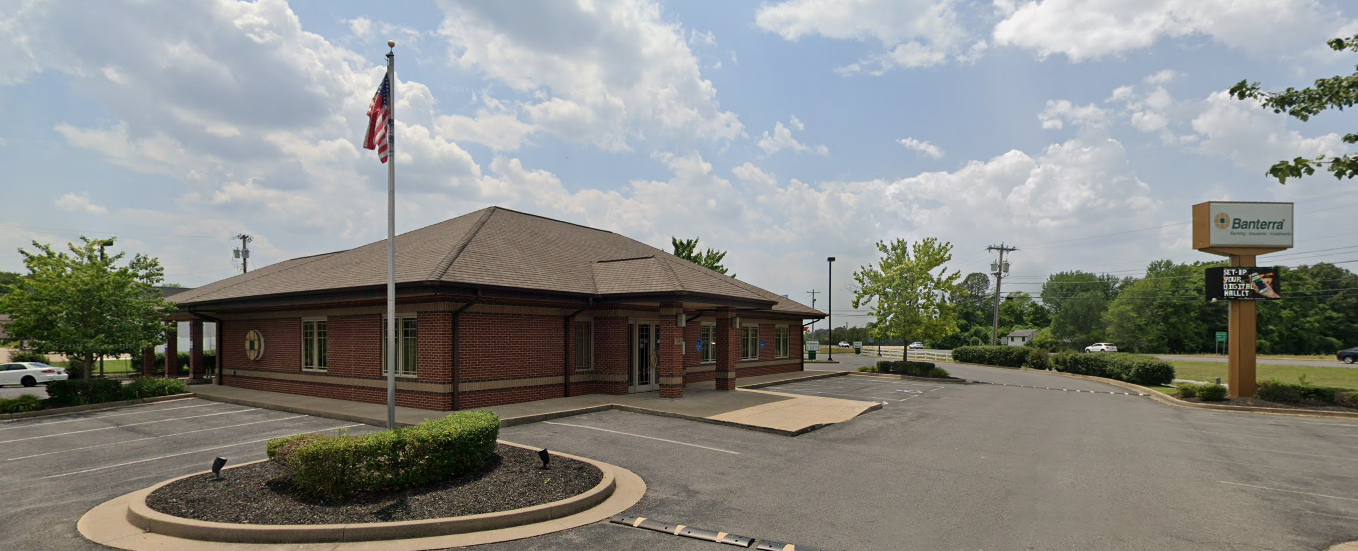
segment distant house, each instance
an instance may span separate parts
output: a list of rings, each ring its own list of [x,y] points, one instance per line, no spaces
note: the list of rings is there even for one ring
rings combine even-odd
[[[1034,339],[1039,330],[1033,329],[1019,329],[1013,331],[1006,336],[1004,344],[1010,346],[1023,346]]]

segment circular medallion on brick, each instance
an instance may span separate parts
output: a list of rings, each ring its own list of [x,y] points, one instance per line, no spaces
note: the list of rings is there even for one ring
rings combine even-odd
[[[245,341],[247,357],[251,360],[260,360],[264,354],[264,340],[262,334],[257,330],[251,330],[246,334]]]

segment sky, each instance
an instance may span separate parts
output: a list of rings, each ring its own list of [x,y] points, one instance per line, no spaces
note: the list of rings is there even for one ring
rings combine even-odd
[[[832,289],[836,325],[867,321],[850,307],[852,272],[877,260],[877,241],[935,237],[953,244],[952,271],[988,271],[990,244],[1016,246],[1005,290],[1037,292],[1047,273],[1075,269],[1135,276],[1152,260],[1212,260],[1189,246],[1190,205],[1207,200],[1296,201],[1296,249],[1260,261],[1286,265],[1358,259],[1358,183],[1321,175],[1281,185],[1264,173],[1278,159],[1351,152],[1340,138],[1358,126],[1353,111],[1331,111],[1302,124],[1224,92],[1244,78],[1273,91],[1354,70],[1358,54],[1330,52],[1326,39],[1358,35],[1358,6],[1338,0],[827,0],[656,2],[647,0],[362,2],[358,1],[108,0],[96,3],[0,0],[0,203],[0,270],[24,271],[19,247],[114,235],[120,251],[159,257],[169,281],[196,287],[237,273],[231,235],[251,234],[251,267],[385,239],[387,172],[373,151],[361,149],[367,106],[385,69],[386,41],[397,42],[397,229],[404,232],[494,205],[613,231],[664,249],[674,235],[729,252],[724,263],[743,280],[810,304],[808,291]],[[825,257],[837,256],[829,283]]]

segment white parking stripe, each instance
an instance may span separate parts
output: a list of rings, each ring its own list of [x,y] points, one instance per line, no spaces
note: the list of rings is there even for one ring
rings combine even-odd
[[[1298,440],[1294,438],[1259,436],[1252,435],[1231,433],[1227,432],[1207,431],[1188,429],[1171,428],[1166,430],[1175,431],[1190,432],[1220,436],[1258,439],[1281,440]],[[1329,444],[1339,447],[1352,448],[1358,451],[1358,447],[1332,443]],[[1311,435],[1302,435],[1306,437]]]
[[[715,448],[694,444],[635,434],[595,427],[548,421],[542,421],[546,424],[564,426],[594,430],[623,435],[688,446],[726,453],[738,455],[741,453],[738,452]]]
[[[1273,491],[1297,494],[1341,500],[1358,502],[1358,499],[1345,497],[1334,496],[1294,490],[1276,488],[1224,481],[1218,481],[1221,483],[1230,485],[1241,486]]]
[[[19,429],[24,428],[39,427],[66,423],[84,421],[89,421],[129,415],[135,415],[182,409],[202,407],[216,405],[226,405],[221,403],[205,403],[201,404],[174,407],[142,411],[120,413],[100,416],[39,423],[27,423],[19,425],[0,428],[0,431]],[[143,407],[141,406],[128,406],[131,407]],[[148,406],[153,404],[144,404]]]
[[[1330,473],[1324,473],[1298,470],[1295,466],[1277,466],[1251,463],[1198,457],[1186,457],[1186,459],[1193,461],[1206,461],[1226,463],[1248,466],[1288,471],[1295,474],[1304,474],[1327,477],[1335,477],[1358,478],[1358,475],[1345,475]]]
[[[223,449],[257,443],[284,437],[313,432],[322,432],[354,427],[363,424],[351,424],[317,431],[309,431],[283,436],[267,438],[245,442],[199,449],[191,451],[183,452],[105,466],[87,469],[43,477],[43,480],[93,472],[164,459],[208,451]]]
[[[6,461],[14,461],[70,452],[86,450],[141,441],[172,437],[231,428],[274,422],[282,421],[305,417],[305,415],[296,415],[292,416],[238,424],[221,427],[210,428],[159,436],[147,437],[71,449],[17,457],[6,459]]]
[[[1263,453],[1272,453],[1312,457],[1353,461],[1358,461],[1358,457],[1346,457],[1310,454],[1277,450],[1264,450],[1241,446],[1234,446],[1194,441],[1181,440],[1175,442],[1226,448],[1240,449]]]
[[[256,411],[261,411],[254,408],[238,410],[170,419],[166,419],[105,427],[60,433],[48,435],[44,435],[0,441],[0,444],[62,436],[107,430],[150,424],[185,420],[206,417],[238,413]]]

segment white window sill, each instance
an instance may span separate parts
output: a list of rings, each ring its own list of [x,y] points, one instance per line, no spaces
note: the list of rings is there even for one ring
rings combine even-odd
[[[304,372],[323,373],[328,372],[328,368],[319,368],[303,367],[300,369]]]

